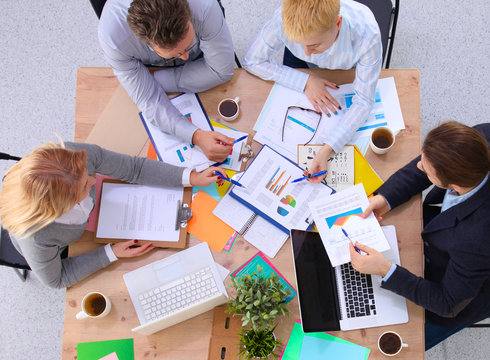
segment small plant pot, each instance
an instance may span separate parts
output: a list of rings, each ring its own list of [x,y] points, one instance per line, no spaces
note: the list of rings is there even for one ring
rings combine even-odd
[[[239,353],[240,359],[252,360],[253,359],[277,359],[275,352],[276,348],[282,344],[277,340],[275,335],[271,329],[266,329],[262,328],[257,330],[251,329],[246,330],[242,328],[242,332],[239,334],[240,340],[240,351]]]

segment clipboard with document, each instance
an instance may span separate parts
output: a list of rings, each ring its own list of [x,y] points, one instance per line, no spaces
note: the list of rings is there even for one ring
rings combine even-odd
[[[177,248],[181,249],[186,247],[187,222],[192,215],[189,205],[191,201],[192,189],[179,187],[171,188],[133,184],[113,179],[103,179],[100,198],[98,205],[98,213],[96,225],[96,230],[94,234],[95,242],[102,243],[109,243],[136,239],[144,241],[151,241],[154,246],[159,247]]]

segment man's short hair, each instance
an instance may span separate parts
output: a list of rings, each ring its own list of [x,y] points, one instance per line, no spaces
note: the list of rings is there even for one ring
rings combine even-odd
[[[128,10],[127,22],[136,37],[151,47],[156,46],[167,49],[173,48],[184,38],[188,30],[188,24],[191,19],[191,12],[187,0],[134,0],[131,4]]]
[[[423,144],[422,151],[425,157],[433,167],[438,178],[444,187],[452,184],[464,187],[475,187],[481,183],[490,170],[490,154],[488,142],[483,134],[477,130],[473,128],[454,121],[450,121],[442,124],[429,132]]]
[[[282,5],[282,18],[284,34],[292,41],[300,41],[315,32],[320,31],[325,31],[331,28],[336,22],[340,13],[340,0],[283,0]]]

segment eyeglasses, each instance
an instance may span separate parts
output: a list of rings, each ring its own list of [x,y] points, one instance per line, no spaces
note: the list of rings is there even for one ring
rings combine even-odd
[[[314,137],[318,129],[320,122],[322,118],[322,113],[314,110],[301,107],[297,106],[288,106],[284,119],[282,127],[282,142],[284,142],[284,134],[286,125],[286,121],[289,120],[310,131],[314,133],[308,141],[303,144],[306,145],[310,143]],[[295,115],[294,117],[290,114],[295,110]]]
[[[163,58],[167,61],[173,61],[178,59],[183,55],[189,52],[195,48],[198,44],[198,42],[195,42],[188,47],[182,52],[177,55],[177,56],[169,58],[161,57]]]

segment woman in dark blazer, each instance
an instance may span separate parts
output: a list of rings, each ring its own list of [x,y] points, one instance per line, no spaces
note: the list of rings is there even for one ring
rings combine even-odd
[[[489,144],[490,140],[490,124],[480,124],[473,128],[454,122],[447,122],[429,132],[423,145],[422,154],[390,177],[377,191],[377,195],[370,199],[370,205],[362,216],[367,216],[372,210],[380,220],[382,215],[433,185],[435,185],[425,198],[423,208],[424,227],[422,233],[425,262],[424,278],[418,277],[402,267],[391,263],[379,252],[361,244],[355,245],[366,254],[359,255],[350,244],[352,267],[363,273],[377,274],[383,277],[382,287],[403,296],[426,309],[426,350],[463,328],[488,317],[490,313],[490,186],[489,176],[490,166]]]

